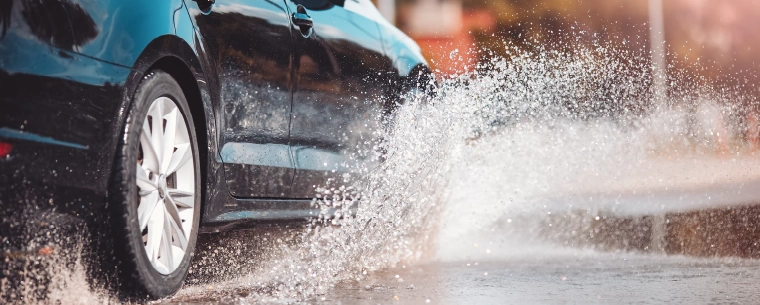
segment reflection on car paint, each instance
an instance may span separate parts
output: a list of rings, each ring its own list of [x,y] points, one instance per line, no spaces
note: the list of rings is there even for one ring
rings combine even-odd
[[[246,143],[226,142],[221,151],[222,161],[226,163],[232,163],[254,165],[259,165],[273,167],[292,167],[293,165],[290,157],[289,146],[284,144],[268,144]]]
[[[267,210],[265,211],[247,211],[231,212],[223,214],[217,217],[217,221],[232,221],[246,219],[272,220],[283,219],[291,219],[315,217],[320,215],[320,210],[293,210],[289,211],[287,210],[283,211],[279,210]]]
[[[214,6],[212,13],[206,15],[194,10],[191,14],[206,44],[206,50],[219,74],[222,123],[222,150],[228,152],[223,158],[227,186],[231,194],[238,197],[285,197],[289,195],[293,172],[292,163],[280,167],[247,158],[249,150],[252,154],[267,155],[267,151],[257,152],[253,151],[270,145],[286,147],[288,143],[291,105],[291,47],[288,15],[283,3],[274,1],[218,0]],[[240,142],[246,142],[262,146],[250,146],[243,149],[229,150]],[[232,153],[242,153],[237,157],[231,157]]]
[[[295,55],[296,75],[296,88],[293,94],[293,105],[290,138],[297,160],[295,177],[293,182],[292,195],[297,198],[312,198],[315,194],[315,187],[326,184],[328,180],[342,181],[342,175],[348,171],[342,166],[337,167],[320,165],[319,160],[329,159],[332,163],[345,164],[346,156],[356,151],[361,142],[370,139],[373,131],[377,126],[386,96],[390,96],[391,86],[395,84],[391,73],[393,66],[384,54],[379,32],[375,23],[363,16],[347,10],[328,1],[316,1],[299,0],[288,3],[292,12],[297,4],[304,5],[315,22],[313,37],[305,38],[296,35]]]
[[[176,31],[176,25],[177,19],[188,15],[176,13],[181,12],[184,4],[182,0],[170,0],[160,1],[140,0],[130,1],[110,0],[96,1],[74,0],[72,2],[83,8],[93,20],[98,31],[95,37],[74,49],[76,52],[112,63],[130,67],[134,65],[140,54],[153,39],[165,35],[174,35]],[[69,16],[70,20],[77,16]]]
[[[57,140],[53,138],[43,136],[29,132],[25,132],[20,130],[17,130],[6,127],[0,127],[0,138],[11,139],[17,139],[21,140],[37,142],[42,143],[62,146],[74,148],[79,149],[88,149],[88,146],[83,145],[64,141]]]
[[[308,170],[328,172],[348,172],[351,167],[347,159],[343,153],[331,152],[319,149],[308,147],[295,147],[293,148],[296,164],[299,170]]]
[[[221,157],[224,164],[225,174],[229,175],[226,180],[230,194],[236,197],[250,198],[257,197],[272,198],[283,197],[289,193],[293,174],[293,163],[291,159],[288,145],[272,143],[266,144],[248,143],[226,142],[221,151]]]

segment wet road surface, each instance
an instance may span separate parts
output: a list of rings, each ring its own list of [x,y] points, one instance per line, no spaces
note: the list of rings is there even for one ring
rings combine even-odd
[[[392,268],[374,272],[365,280],[339,283],[326,294],[304,303],[317,304],[752,304],[760,297],[757,284],[760,279],[760,261],[743,259],[725,258],[696,259],[687,257],[624,253],[601,253],[589,251],[548,248],[544,255],[514,256],[507,260],[486,261],[438,262]],[[236,304],[263,303],[278,304],[289,303],[288,300],[269,300],[265,297],[235,295],[231,291],[221,294],[196,288],[193,293],[182,292],[173,299],[161,304]]]

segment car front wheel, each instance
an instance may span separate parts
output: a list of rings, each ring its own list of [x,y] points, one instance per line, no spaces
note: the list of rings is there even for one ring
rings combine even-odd
[[[129,298],[160,298],[170,295],[179,289],[187,274],[195,245],[200,217],[200,175],[197,139],[191,114],[185,97],[178,83],[167,72],[153,71],[143,78],[134,96],[117,155],[111,190],[111,201],[113,254],[119,277],[118,293]]]

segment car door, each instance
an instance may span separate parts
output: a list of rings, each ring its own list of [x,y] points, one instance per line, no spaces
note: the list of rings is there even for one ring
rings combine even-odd
[[[293,194],[300,198],[312,198],[315,193],[315,187],[324,186],[330,178],[340,184],[361,157],[359,148],[371,138],[382,108],[380,103],[388,92],[389,83],[386,79],[392,67],[390,61],[384,56],[378,28],[375,23],[361,14],[349,10],[337,0],[286,0],[292,13],[295,39],[294,57],[295,71],[295,86],[290,135],[296,169],[293,185]],[[312,25],[299,26],[299,18],[310,18]]]
[[[228,189],[233,196],[248,198],[278,198],[289,197],[294,170],[294,165],[288,145],[288,137],[292,96],[291,80],[292,58],[292,45],[289,18],[284,0],[217,0],[209,12],[203,13],[196,9],[190,10],[204,42],[219,79],[221,127],[220,153],[224,166]]]

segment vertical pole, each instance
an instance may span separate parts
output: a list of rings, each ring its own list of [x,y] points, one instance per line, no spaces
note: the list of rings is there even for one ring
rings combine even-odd
[[[667,99],[667,83],[665,51],[664,28],[662,0],[649,0],[649,15],[650,35],[652,68],[654,101],[657,107],[662,106]]]
[[[662,0],[649,0],[649,17],[652,70],[653,102],[657,108],[666,106],[667,98],[667,84],[664,31],[663,8]],[[665,213],[653,215],[650,245],[651,250],[655,253],[666,253],[666,246],[667,222]]]
[[[395,19],[396,11],[395,0],[378,0],[377,5],[378,9],[380,12],[391,24],[395,24]]]
[[[667,245],[666,239],[667,231],[667,215],[663,211],[658,211],[658,213],[652,216],[652,228],[650,234],[650,251],[653,253],[665,254]]]

